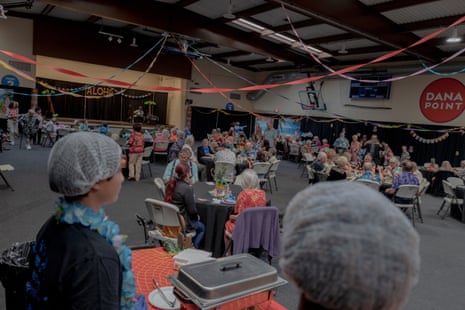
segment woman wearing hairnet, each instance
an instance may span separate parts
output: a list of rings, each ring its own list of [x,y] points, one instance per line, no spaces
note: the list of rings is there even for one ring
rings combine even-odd
[[[97,133],[79,132],[67,135],[58,141],[51,150],[48,163],[49,186],[52,190],[62,195],[55,204],[55,213],[43,226],[37,236],[30,261],[31,276],[26,285],[29,309],[133,309],[135,305],[135,283],[131,265],[131,251],[124,243],[124,238],[119,233],[119,226],[107,219],[102,207],[114,203],[117,199],[124,179],[121,170],[121,149],[115,141],[108,137]]]
[[[356,182],[337,181],[319,183],[300,192],[290,201],[283,220],[282,253],[280,260],[280,266],[287,278],[296,284],[301,293],[299,309],[366,310],[399,310],[404,305],[411,289],[417,283],[419,270],[419,236],[405,215],[380,193]]]

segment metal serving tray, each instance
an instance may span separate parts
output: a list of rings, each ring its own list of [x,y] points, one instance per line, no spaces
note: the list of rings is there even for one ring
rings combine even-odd
[[[277,275],[277,270],[272,266],[257,258],[249,254],[240,254],[209,261],[192,264],[181,267],[178,275],[173,275],[169,277],[176,289],[201,309],[211,309],[230,301],[249,295],[274,289],[288,283]]]

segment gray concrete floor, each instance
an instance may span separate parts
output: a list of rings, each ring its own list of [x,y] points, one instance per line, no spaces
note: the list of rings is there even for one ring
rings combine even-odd
[[[421,255],[422,263],[419,283],[414,289],[404,309],[421,310],[465,310],[463,297],[465,278],[465,247],[463,246],[465,237],[465,225],[449,217],[444,220],[439,219],[435,213],[443,199],[426,195],[423,202],[423,210],[425,223],[416,225],[421,238]],[[0,153],[0,164],[12,164],[16,170],[5,174],[16,191],[10,191],[0,179],[0,249],[5,249],[15,242],[33,240],[37,231],[43,223],[53,212],[52,206],[57,197],[48,187],[46,171],[47,159],[50,149],[34,145],[32,150],[18,149],[18,146],[8,146],[11,150]],[[134,217],[135,213],[145,215],[144,199],[151,196],[153,192],[153,178],[147,177],[138,182],[124,182],[118,203],[105,208],[106,212],[112,220],[119,224],[122,232],[128,235],[128,245],[143,244],[143,234]],[[296,163],[283,160],[278,173],[279,191],[268,194],[272,204],[284,212],[288,201],[299,191],[307,186],[306,178],[301,176],[301,170]],[[289,309],[297,309],[298,291],[291,283],[279,289],[276,297],[278,301]],[[162,176],[165,164],[158,162],[151,164],[153,176]],[[5,309],[4,291],[0,289],[0,310]],[[273,265],[277,266],[277,259],[273,259]]]

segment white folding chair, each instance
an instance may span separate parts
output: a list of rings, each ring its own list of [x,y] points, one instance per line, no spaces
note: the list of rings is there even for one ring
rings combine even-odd
[[[3,164],[1,165],[0,166],[0,176],[3,180],[7,186],[7,187],[11,189],[11,191],[15,191],[13,187],[11,186],[3,172],[12,171],[14,171],[15,170],[13,166],[9,164]]]
[[[452,186],[454,188],[458,186],[464,185],[464,180],[458,177],[448,177],[447,179],[447,183],[448,181]]]
[[[149,147],[145,147],[144,150],[142,161],[142,168],[141,166],[142,172],[145,165],[146,166],[147,166],[149,170],[150,175],[152,178],[151,164],[150,159],[151,159],[153,147],[151,146]]]
[[[276,177],[277,171],[279,167],[280,163],[280,160],[279,160],[275,162],[271,164],[271,165],[268,172],[268,181],[270,188],[270,193],[272,193],[272,185],[271,180],[274,180],[275,188],[277,192],[278,190],[278,189]]]
[[[380,184],[377,182],[372,180],[366,179],[359,179],[355,181],[358,182],[367,186],[368,187],[373,189],[374,190],[379,192]]]
[[[157,239],[162,245],[165,240],[169,240],[178,246],[182,246],[179,242],[179,237],[165,236],[162,231],[162,226],[175,227],[180,227],[180,233],[183,238],[191,237],[192,239],[195,235],[195,231],[187,231],[181,214],[178,207],[170,203],[160,200],[149,198],[144,200],[149,217],[149,221],[136,214],[137,222],[144,228],[145,242],[147,245]]]
[[[306,167],[311,164],[314,160],[314,156],[310,153],[302,153],[301,163],[303,164],[303,169],[301,175],[301,177],[305,175],[307,172],[307,171]]]
[[[233,183],[234,181],[235,176],[236,172],[234,163],[223,161],[217,161],[214,163],[215,167],[211,172],[213,178],[214,180],[216,175],[217,176],[222,175],[223,179],[229,183]]]
[[[415,225],[415,221],[416,203],[417,195],[419,191],[419,185],[400,185],[394,196],[394,202],[396,206],[402,209],[406,210],[411,209],[411,220],[414,227]]]
[[[253,166],[253,170],[257,173],[258,179],[259,177],[260,186],[262,189],[266,189],[266,186],[268,182],[268,175],[270,168],[271,164],[267,162],[255,162]],[[270,185],[270,193],[272,193],[272,190]]]
[[[156,199],[160,200],[164,200],[165,194],[165,185],[162,179],[163,178],[157,177],[154,178],[155,191],[156,195]]]
[[[440,215],[442,210],[446,204],[448,204],[447,208],[441,217],[441,219],[444,219],[449,212],[452,204],[457,204],[462,207],[462,212],[463,210],[463,199],[457,198],[452,184],[445,180],[442,180],[444,191],[446,195],[443,199],[443,201],[438,211],[437,210],[437,215]]]
[[[430,182],[425,179],[420,183],[419,190],[419,192],[417,196],[416,202],[417,206],[416,207],[418,211],[419,220],[420,220],[422,224],[424,222],[423,220],[421,208],[422,198],[425,194],[427,190],[430,185]]]
[[[153,160],[156,161],[156,157],[157,155],[164,156],[166,157],[166,161],[168,161],[168,153],[169,142],[167,141],[159,141],[155,143],[153,150]]]
[[[289,146],[289,155],[288,153],[289,158],[292,157],[294,157],[294,161],[297,162],[299,158],[300,154],[300,144],[296,143],[291,143]]]

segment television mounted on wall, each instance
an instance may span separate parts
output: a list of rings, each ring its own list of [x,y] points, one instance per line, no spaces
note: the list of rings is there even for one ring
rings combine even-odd
[[[376,78],[371,77],[366,80],[379,80],[379,82],[363,82],[359,80],[351,80],[349,97],[352,99],[389,99],[390,95],[391,85],[391,81],[382,81],[391,78],[389,77],[374,77]]]

